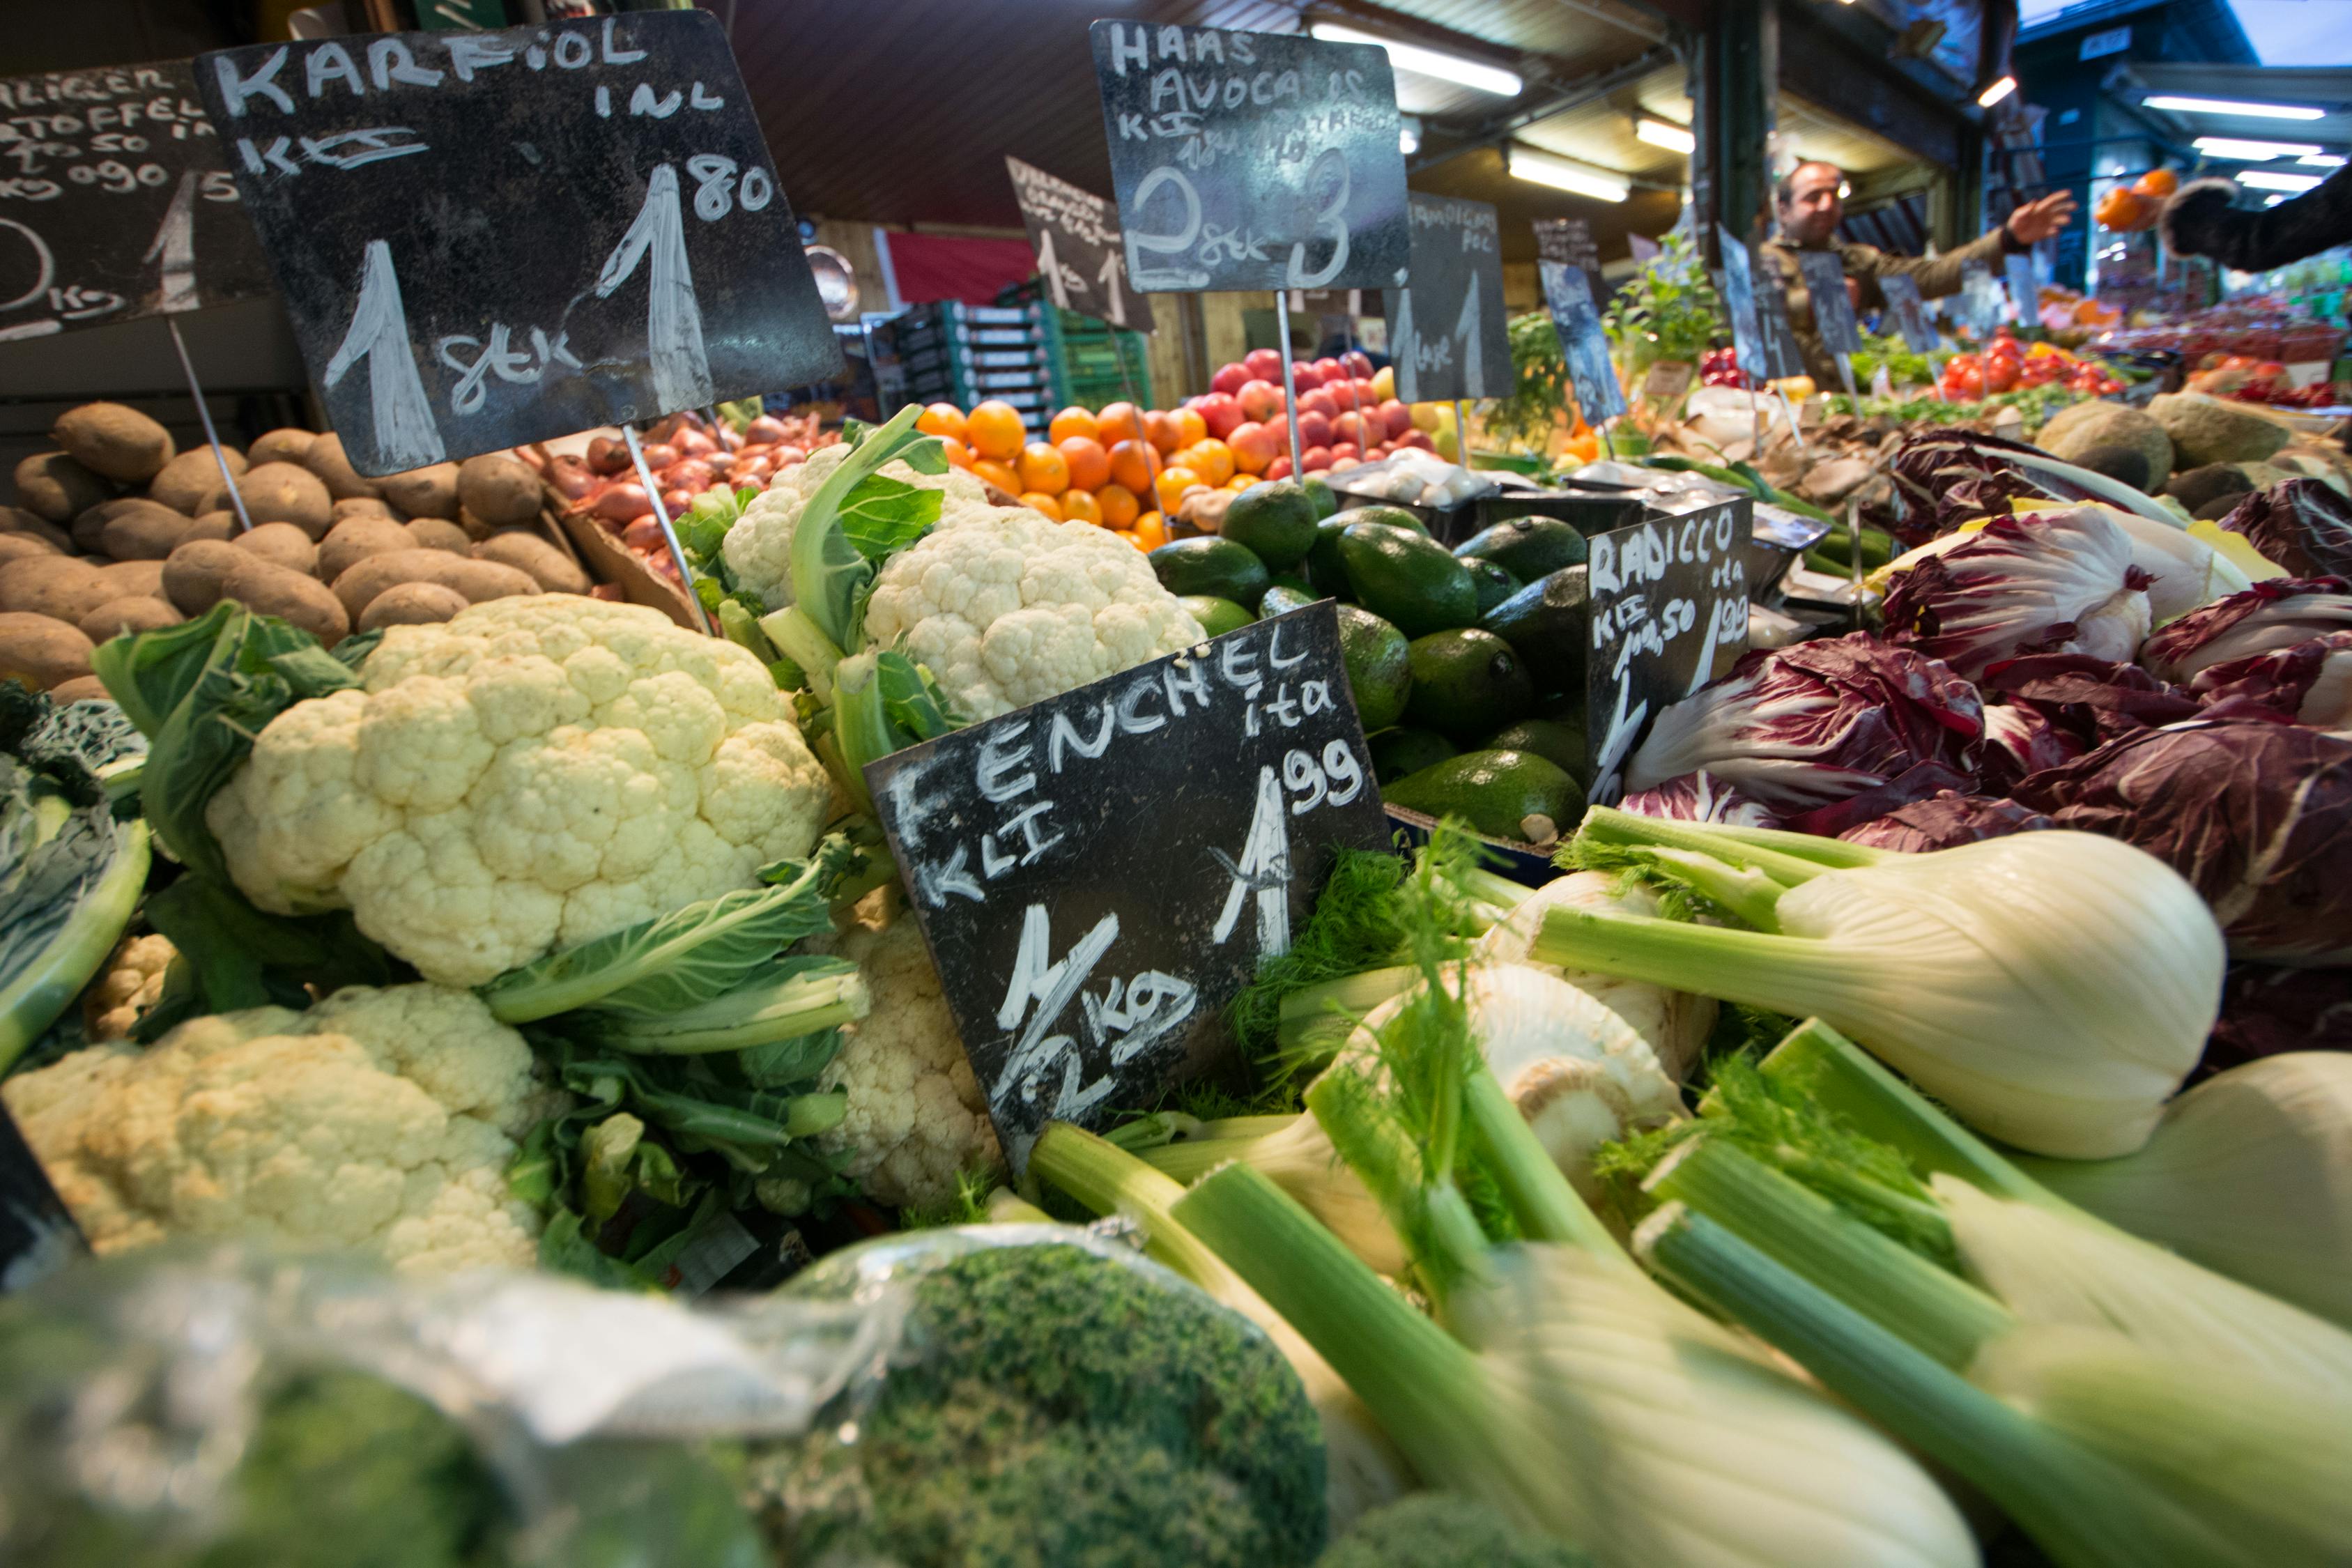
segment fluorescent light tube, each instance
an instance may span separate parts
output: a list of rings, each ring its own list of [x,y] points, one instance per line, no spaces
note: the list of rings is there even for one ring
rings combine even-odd
[[[1623,203],[1631,190],[1626,175],[1513,144],[1506,149],[1507,171],[1511,176],[1612,203]]]
[[[1479,62],[1391,39],[1337,24],[1318,22],[1311,26],[1312,37],[1324,41],[1377,46],[1386,51],[1393,67],[1503,97],[1516,97],[1523,91],[1524,80],[1516,73]]]
[[[1690,129],[1646,117],[1637,117],[1635,124],[1635,136],[1643,142],[1686,155],[1694,154],[1696,147],[1695,132]]]
[[[2256,170],[2240,173],[2235,178],[2240,184],[2252,188],[2294,193],[2305,192],[2321,184],[2320,176]]]
[[[1978,95],[1977,101],[1980,107],[1989,108],[2002,100],[2015,91],[2018,86],[2017,79],[2011,74],[2005,74],[1988,86]]]
[[[2278,157],[2316,155],[2322,150],[2315,144],[2281,142],[2213,136],[2200,136],[2191,143],[2200,150],[2220,158],[2258,162]]]
[[[2326,168],[2341,168],[2348,162],[2345,156],[2314,152],[2300,156],[2297,161],[2300,165]]]
[[[1417,152],[1421,144],[1422,128],[1420,121],[1415,116],[1406,115],[1400,118],[1400,151],[1402,154],[1409,156]]]
[[[2306,106],[2216,100],[2190,96],[2158,95],[2142,100],[2142,107],[2165,110],[2227,114],[2242,117],[2305,121],[2323,119],[2326,113],[2323,109]]]

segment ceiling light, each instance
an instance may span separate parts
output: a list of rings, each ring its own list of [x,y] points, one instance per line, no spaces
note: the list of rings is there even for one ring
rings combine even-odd
[[[2305,166],[2329,168],[2343,168],[2347,161],[2345,156],[2314,152],[2298,157],[2298,163]]]
[[[2274,103],[2249,102],[2172,95],[2158,95],[2142,100],[2142,107],[2166,110],[2228,114],[2254,118],[2307,121],[2325,118],[2326,111],[2320,108]]]
[[[1513,144],[1506,149],[1507,172],[1514,177],[1584,195],[1604,202],[1622,203],[1630,193],[1630,184],[1623,174]]]
[[[1402,154],[1410,156],[1418,151],[1421,143],[1422,128],[1421,121],[1415,116],[1406,115],[1400,118],[1400,151]]]
[[[1842,202],[1852,197],[1853,190],[1850,181],[1842,180],[1837,190],[1837,196]]]
[[[1637,117],[1634,131],[1637,140],[1686,155],[1694,153],[1696,149],[1695,134],[1690,129],[1647,117]]]
[[[2253,188],[2294,193],[2308,191],[2322,183],[2319,176],[2256,170],[2242,172],[2235,177],[2241,185]]]
[[[1388,39],[1342,25],[1318,22],[1311,26],[1312,37],[1324,41],[1377,46],[1386,51],[1393,67],[1499,96],[1515,97],[1523,91],[1524,80],[1516,73],[1466,58]]]
[[[2274,206],[2288,199],[2284,194],[2274,194],[2266,197],[2263,204],[2265,207]]]
[[[2004,100],[2017,89],[2018,82],[2013,74],[2004,74],[1986,87],[1978,95],[1977,101],[1981,108],[1989,108]]]
[[[2216,157],[2232,160],[2260,162],[2277,157],[2316,155],[2321,150],[2316,144],[2293,143],[2200,135],[2191,143],[2198,149]]]

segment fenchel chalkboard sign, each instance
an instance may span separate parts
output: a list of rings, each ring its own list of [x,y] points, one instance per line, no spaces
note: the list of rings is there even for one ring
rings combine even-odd
[[[271,274],[199,95],[191,61],[182,60],[0,79],[0,342],[151,316],[193,310],[268,294]]]
[[[1412,232],[1410,285],[1383,293],[1398,396],[1406,403],[1507,396],[1515,386],[1503,294],[1498,214],[1490,204],[1414,194],[1410,196]]]
[[[1089,29],[1130,277],[1140,290],[1302,290],[1402,286],[1411,260],[1406,190],[1393,73],[1385,51],[1373,46],[1328,43],[1305,37],[1098,19]]]
[[[1102,1126],[1117,1112],[1154,1103],[1166,1085],[1223,1066],[1232,1047],[1223,1011],[1265,957],[1286,951],[1341,847],[1380,848],[1388,832],[1363,734],[1348,687],[1333,605],[1324,601],[878,761],[866,778],[1000,1140],[1016,1171],[1048,1121]]]
[[[1150,300],[1129,283],[1116,207],[1109,202],[1010,155],[1005,161],[1046,294],[1055,305],[1129,330],[1150,333],[1155,326]]]
[[[400,34],[257,46],[199,56],[196,79],[278,280],[310,372],[355,468],[371,476],[824,379],[840,373],[842,359],[719,21],[706,11],[643,13],[486,33]]]

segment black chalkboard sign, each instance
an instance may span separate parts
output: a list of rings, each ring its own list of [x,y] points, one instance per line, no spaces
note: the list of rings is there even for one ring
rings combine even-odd
[[[269,293],[271,275],[198,92],[191,61],[178,60],[0,80],[0,342],[222,304]]]
[[[1580,268],[1545,259],[1538,264],[1542,287],[1582,418],[1593,427],[1627,412],[1628,405],[1609,356],[1609,346],[1586,275]]]
[[[0,1295],[23,1288],[88,1252],[87,1243],[5,1109],[0,1109]]]
[[[1412,194],[1410,198],[1412,234],[1410,285],[1383,292],[1398,397],[1407,403],[1508,396],[1515,384],[1505,310],[1496,208],[1484,203]]]
[[[1795,339],[1785,283],[1776,266],[1768,259],[1752,258],[1751,278],[1759,345],[1767,368],[1763,373],[1768,379],[1776,380],[1807,374],[1801,352]]]
[[[2011,320],[2021,328],[2039,324],[2038,291],[2032,258],[2026,254],[2011,254],[2004,258],[2004,279],[2009,295]]]
[[[1150,332],[1155,329],[1150,302],[1127,281],[1125,252],[1113,204],[1010,155],[1006,162],[1041,278],[1054,304],[1129,330]]]
[[[1586,662],[1586,727],[1593,769],[1592,801],[1608,805],[1621,797],[1624,761],[1659,710],[1727,673],[1748,645],[1748,584],[1745,561],[1753,525],[1752,501],[1734,498],[1691,512],[1664,516],[1591,537],[1587,569],[1591,651]]]
[[[1835,360],[1847,392],[1854,390],[1850,355],[1860,353],[1862,347],[1852,297],[1848,294],[1843,263],[1837,253],[1825,251],[1798,251],[1797,256],[1809,298],[1816,331],[1829,353]]]
[[[1373,46],[1320,42],[1308,37],[1099,20],[1090,29],[1130,279],[1143,291],[1390,288],[1405,283],[1410,257],[1406,190],[1392,71],[1386,52]]]
[[[199,56],[197,79],[284,294],[308,367],[355,468],[371,476],[833,377],[844,363],[719,19],[704,11],[644,13],[487,33],[403,34],[259,46]]]
[[[1334,606],[1324,601],[874,763],[866,776],[996,1130],[1016,1170],[1048,1120],[1098,1127],[1116,1112],[1152,1102],[1165,1084],[1219,1067],[1231,1047],[1222,1011],[1265,956],[1286,952],[1341,847],[1377,848],[1386,842],[1385,818],[1344,670]]]
[[[1936,330],[1928,322],[1916,280],[1906,273],[1890,273],[1878,280],[1895,327],[1911,351],[1923,355],[1933,352],[1939,346]]]

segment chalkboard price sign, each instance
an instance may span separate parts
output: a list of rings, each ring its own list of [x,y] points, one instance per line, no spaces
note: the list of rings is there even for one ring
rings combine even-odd
[[[1752,531],[1752,501],[1734,499],[1701,510],[1639,523],[1591,537],[1587,574],[1591,642],[1587,668],[1587,729],[1594,763],[1593,801],[1608,805],[1621,797],[1624,762],[1656,712],[1726,674],[1748,647],[1748,584],[1744,558]]]
[[[1628,406],[1609,356],[1609,347],[1585,272],[1558,261],[1543,260],[1538,263],[1543,289],[1582,418],[1594,427],[1628,411]]]
[[[1307,37],[1098,20],[1089,29],[1130,277],[1141,291],[1304,289],[1396,287],[1405,283],[1411,247],[1393,74],[1385,51],[1371,46],[1327,43]]]
[[[1413,194],[1410,198],[1412,233],[1410,285],[1383,292],[1398,395],[1405,403],[1507,396],[1515,385],[1505,316],[1497,209],[1487,204]]]
[[[1938,348],[1938,336],[1928,321],[1916,279],[1906,274],[1894,273],[1879,279],[1880,286],[1896,326],[1910,351],[1924,355]]]
[[[2012,321],[2021,327],[2035,325],[2039,319],[2039,300],[2032,258],[2024,254],[2012,254],[2004,258],[2004,269],[2010,301]]]
[[[1848,292],[1843,263],[1836,253],[1825,251],[1798,251],[1799,265],[1808,294],[1816,331],[1828,353],[1834,358],[1849,395],[1854,390],[1850,355],[1860,353],[1862,347],[1853,300]]]
[[[866,775],[996,1131],[1016,1170],[1047,1121],[1100,1126],[1117,1111],[1152,1102],[1167,1083],[1217,1068],[1231,1047],[1222,1013],[1264,957],[1286,952],[1341,847],[1378,848],[1387,841],[1383,811],[1346,679],[1334,607],[1327,601],[1234,631],[1199,647],[877,761]]]
[[[23,1288],[88,1253],[87,1243],[5,1109],[0,1109],[0,1296]]]
[[[269,293],[270,273],[197,90],[191,62],[181,60],[0,80],[0,342],[222,304]]]
[[[1794,334],[1785,283],[1775,266],[1766,263],[1753,266],[1751,278],[1759,345],[1769,369],[1763,374],[1774,380],[1806,374],[1804,361]]]
[[[719,20],[705,11],[639,13],[487,33],[400,34],[260,46],[199,56],[197,80],[278,280],[308,367],[355,468],[375,475],[833,377],[843,361]]]
[[[1055,305],[1138,331],[1152,332],[1154,321],[1149,299],[1136,292],[1126,278],[1124,248],[1113,204],[1010,155],[1006,161],[1032,247],[1036,253],[1040,276]]]
[[[2001,316],[2003,290],[1982,262],[1970,261],[1962,264],[1962,284],[1958,309],[1961,321],[1973,331],[1979,342],[1988,339]]]

